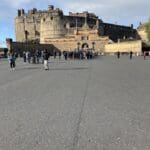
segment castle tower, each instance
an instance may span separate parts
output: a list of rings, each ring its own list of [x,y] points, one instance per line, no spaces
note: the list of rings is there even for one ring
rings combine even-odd
[[[21,42],[25,41],[25,26],[24,28],[25,24],[25,18],[24,20],[25,16],[25,13],[23,9],[22,10],[18,10],[18,15],[15,19],[15,27],[16,41],[20,41]]]
[[[15,19],[15,27],[16,37],[16,41],[21,42],[27,42],[37,40],[39,41],[40,37],[40,21],[41,15],[38,11],[37,13],[37,9],[33,8],[33,9],[28,11],[28,13],[24,13],[26,12],[22,9],[20,10],[18,10],[18,14],[16,18]]]
[[[45,16],[42,17],[41,21],[40,34],[41,32],[40,39],[40,43],[44,43],[45,39],[48,38],[48,39],[53,38],[58,38],[62,37],[66,34],[65,23],[64,25],[63,15],[62,11],[58,9],[54,10],[51,9],[51,12]]]

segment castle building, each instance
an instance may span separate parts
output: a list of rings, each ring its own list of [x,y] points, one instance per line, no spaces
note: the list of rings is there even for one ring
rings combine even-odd
[[[133,29],[133,25],[129,26],[125,26],[107,23],[104,22],[100,19],[94,13],[90,13],[86,11],[81,13],[75,13],[69,12],[69,15],[64,15],[62,10],[58,8],[55,9],[53,5],[49,5],[47,10],[42,10],[33,9],[28,11],[28,13],[25,12],[24,9],[18,10],[18,14],[15,19],[15,26],[16,42],[27,42],[31,43],[50,44],[54,45],[58,49],[62,51],[66,50],[71,51],[69,50],[92,49],[98,52],[105,52],[105,46],[108,44],[119,43],[117,42],[123,40],[132,39],[137,40],[137,30]]]
[[[141,24],[141,22],[137,30],[138,34],[139,35],[141,40],[142,40],[142,51],[150,51],[150,40],[148,38],[148,34],[146,30],[146,28],[148,24],[148,23]]]

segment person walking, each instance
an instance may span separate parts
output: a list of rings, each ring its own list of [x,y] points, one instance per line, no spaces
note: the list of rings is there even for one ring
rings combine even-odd
[[[15,70],[16,65],[15,62],[16,59],[15,54],[13,51],[10,51],[10,53],[8,55],[9,62],[11,70]]]
[[[44,63],[44,56],[43,58],[44,54],[44,50],[42,50],[41,53],[41,61],[43,65]]]
[[[40,53],[41,52],[37,49],[35,53],[36,59],[36,63],[39,64]]]
[[[133,53],[134,52],[130,51],[130,59],[132,59]]]
[[[26,53],[27,52],[23,51],[23,60],[25,64],[26,62]]]
[[[120,52],[118,50],[117,55],[118,60],[120,57]]]
[[[64,51],[64,57],[66,61],[68,58],[68,52],[66,51]]]
[[[61,59],[61,55],[62,55],[61,51],[58,52],[59,56],[59,61]]]
[[[45,70],[49,70],[48,62],[49,56],[49,54],[46,48],[43,53],[44,64],[44,68]]]
[[[26,53],[26,58],[29,64],[30,64],[31,60],[31,53],[32,52],[28,51]]]

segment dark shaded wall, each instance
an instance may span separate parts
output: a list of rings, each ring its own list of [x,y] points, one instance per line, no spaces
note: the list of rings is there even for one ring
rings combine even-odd
[[[123,38],[127,39],[131,38],[136,39],[137,37],[137,31],[134,29],[133,29],[132,25],[131,27],[129,26],[124,26],[112,24],[106,23],[101,23],[100,26],[103,30],[104,37],[105,36],[109,36],[110,39],[116,42],[119,40],[117,39],[123,39]]]
[[[41,51],[45,49],[46,49],[51,53],[49,54],[53,55],[54,51],[59,51],[56,47],[51,44],[41,44],[35,43],[37,44],[33,43],[29,43],[19,42],[13,42],[12,40],[8,41],[7,39],[7,45],[9,45],[10,50],[14,50],[12,51],[17,52],[21,57],[23,53],[23,51],[31,51],[29,52],[33,53],[37,50]]]

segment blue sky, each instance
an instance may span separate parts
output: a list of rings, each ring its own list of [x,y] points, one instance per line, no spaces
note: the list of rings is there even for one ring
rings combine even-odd
[[[135,24],[134,25],[135,29],[138,26],[139,22],[145,22],[149,19],[150,15],[150,0],[125,0],[127,1],[119,0],[64,0],[66,1],[58,0],[27,0],[1,0],[0,7],[0,47],[5,47],[5,39],[8,38],[13,38],[13,40],[15,40],[15,36],[14,19],[17,14],[17,10],[23,8],[27,12],[29,9],[36,8],[40,10],[47,9],[48,5],[53,5],[58,8],[62,9],[64,12],[64,14],[68,14],[69,11],[74,12],[80,12],[85,11],[94,12],[100,18],[105,22],[114,23],[125,25]]]

